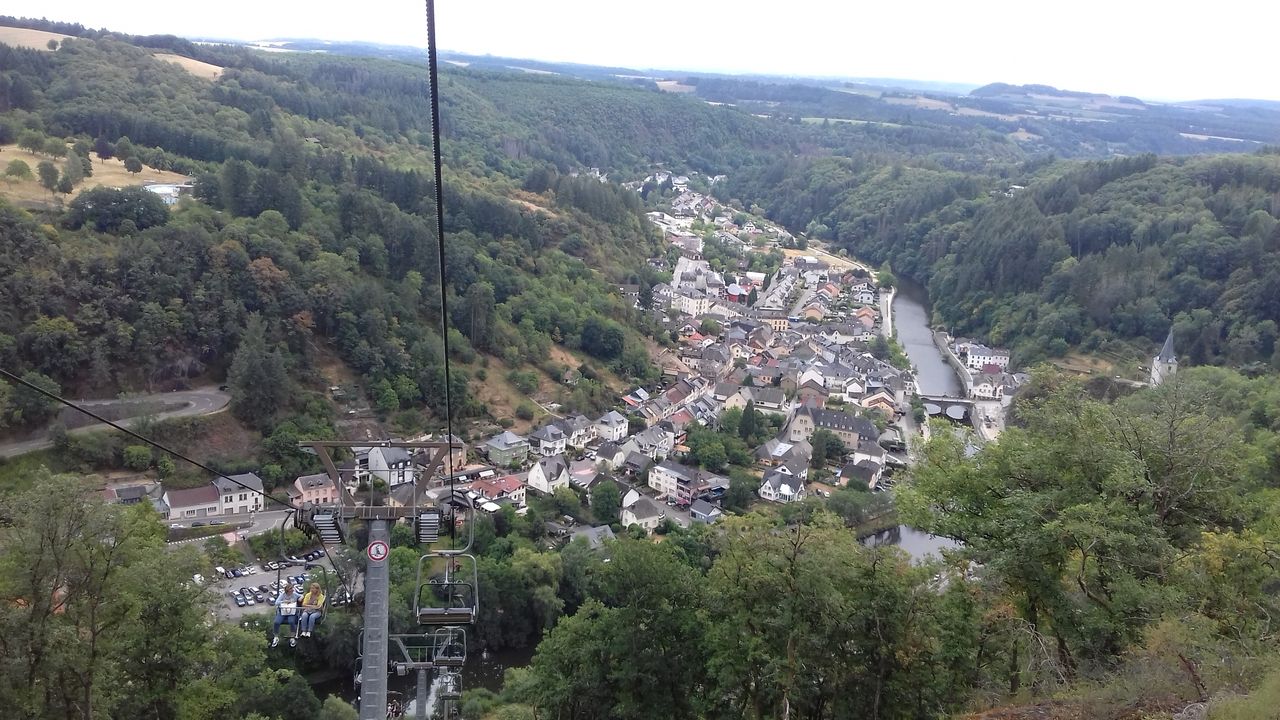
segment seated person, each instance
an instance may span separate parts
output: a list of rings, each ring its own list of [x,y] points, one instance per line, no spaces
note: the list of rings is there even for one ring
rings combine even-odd
[[[279,629],[282,624],[286,624],[295,629],[298,618],[298,610],[297,603],[301,599],[301,595],[297,588],[291,583],[287,583],[282,589],[275,601],[276,613],[273,623],[273,635],[270,647],[277,647],[279,640]],[[290,646],[296,646],[296,636],[290,640]]]
[[[312,582],[309,587],[307,593],[302,596],[300,601],[301,607],[301,619],[299,625],[299,634],[303,637],[310,637],[315,626],[322,616],[325,596],[319,583]]]

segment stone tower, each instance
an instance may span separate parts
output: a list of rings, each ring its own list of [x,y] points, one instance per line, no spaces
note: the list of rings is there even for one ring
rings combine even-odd
[[[1151,385],[1159,385],[1173,377],[1176,373],[1178,365],[1173,346],[1173,332],[1171,328],[1160,352],[1153,360],[1151,367]]]

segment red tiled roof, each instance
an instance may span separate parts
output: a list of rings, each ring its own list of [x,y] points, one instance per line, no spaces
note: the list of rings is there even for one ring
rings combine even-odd
[[[218,500],[218,489],[211,483],[199,487],[190,489],[166,491],[166,500],[171,508],[189,507],[215,504]]]

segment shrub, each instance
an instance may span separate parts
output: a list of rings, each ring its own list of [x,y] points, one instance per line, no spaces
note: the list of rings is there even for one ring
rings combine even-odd
[[[152,462],[152,452],[149,446],[142,445],[130,445],[123,450],[123,460],[124,464],[127,468],[140,471],[149,468]]]

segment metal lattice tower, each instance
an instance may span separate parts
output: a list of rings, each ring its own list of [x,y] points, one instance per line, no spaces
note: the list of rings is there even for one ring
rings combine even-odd
[[[464,447],[451,442],[345,441],[304,441],[299,444],[316,452],[334,486],[339,502],[325,505],[305,504],[297,517],[298,526],[335,544],[347,536],[350,521],[363,520],[369,528],[364,589],[364,627],[362,641],[362,677],[359,710],[361,720],[384,720],[387,716],[388,672],[406,674],[411,670],[418,673],[418,717],[426,718],[426,692],[433,672],[440,672],[438,696],[445,705],[445,718],[461,687],[459,672],[466,659],[466,634],[462,626],[473,623],[478,607],[475,558],[469,555],[470,539],[462,549],[429,551],[420,557],[418,584],[414,612],[428,629],[421,635],[389,635],[389,556],[391,524],[405,518],[413,523],[416,538],[425,545],[440,540],[442,526],[456,528],[458,508],[470,515],[475,509],[465,494],[450,492],[442,503],[428,499],[429,481],[436,476],[449,453]],[[399,506],[385,503],[371,482],[366,502],[360,502],[347,486],[330,452],[337,448],[353,449],[366,447],[399,448],[423,451],[428,454],[427,464],[414,470],[412,502]],[[458,561],[464,559],[470,561],[471,579],[458,580]],[[443,581],[430,577],[431,566],[442,557],[445,563]],[[439,592],[425,594],[432,604],[424,606],[424,590],[445,591],[444,607],[433,606]],[[429,575],[423,582],[424,567]],[[469,531],[472,518],[466,518]]]

